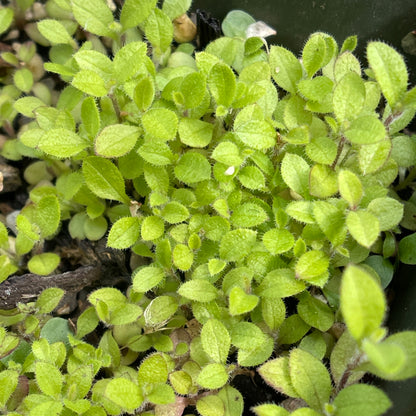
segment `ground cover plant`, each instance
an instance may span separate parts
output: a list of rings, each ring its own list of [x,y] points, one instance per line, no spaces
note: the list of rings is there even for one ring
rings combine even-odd
[[[299,58],[282,46],[268,45],[264,38],[271,30],[243,12],[232,11],[222,23],[223,35],[201,51],[195,51],[196,28],[186,14],[191,2],[184,0],[130,0],[115,3],[98,0],[50,0],[45,3],[16,0],[0,8],[2,157],[12,166],[23,166],[27,201],[0,221],[0,302],[0,413],[10,415],[166,415],[239,416],[246,413],[261,416],[377,416],[393,405],[384,391],[362,380],[368,374],[394,381],[416,376],[416,331],[390,334],[384,324],[389,307],[384,293],[399,262],[416,264],[416,198],[412,191],[416,174],[416,137],[406,128],[416,113],[416,89],[410,87],[404,58],[386,43],[372,42],[367,45],[368,68],[364,70],[354,53],[357,37],[347,38],[340,47],[328,33],[312,33]],[[234,382],[237,376],[252,377],[257,374],[276,391],[276,402],[259,403],[249,410]],[[33,287],[47,288],[36,298],[31,291],[12,302],[16,294]],[[81,248],[60,247],[68,236]],[[11,190],[10,178],[3,172],[3,192]],[[128,273],[127,285],[121,287],[116,277]],[[86,303],[78,292],[89,286]],[[73,274],[69,266],[82,266]]]

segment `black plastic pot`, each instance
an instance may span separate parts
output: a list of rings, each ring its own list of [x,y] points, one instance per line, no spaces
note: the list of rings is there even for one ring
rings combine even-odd
[[[321,31],[331,34],[341,44],[345,38],[351,35],[357,35],[359,42],[357,50],[359,57],[364,58],[366,43],[371,40],[383,40],[402,52],[401,39],[409,32],[416,29],[416,0],[270,0],[230,0],[226,1],[214,0],[193,0],[192,10],[202,9],[210,12],[216,17],[222,20],[229,11],[235,9],[243,10],[250,14],[257,20],[262,20],[274,28],[277,32],[276,36],[268,38],[270,43],[282,45],[297,53],[301,50],[307,38],[312,32]],[[404,55],[411,72],[412,84],[416,84],[416,56]]]
[[[366,67],[365,50],[367,42],[373,40],[382,40],[394,47],[405,56],[410,75],[409,79],[412,86],[416,86],[416,56],[405,53],[401,46],[401,39],[411,31],[416,29],[416,0],[248,0],[194,0],[192,10],[201,9],[209,12],[221,21],[229,11],[235,9],[243,10],[250,14],[257,20],[262,20],[275,29],[278,35],[268,38],[269,43],[283,45],[298,55],[311,32],[321,31],[332,34],[340,45],[346,37],[354,34],[358,36],[357,56]],[[416,267],[404,266],[399,269],[389,289],[393,299],[387,324],[391,332],[402,330],[416,330]],[[399,382],[377,382],[386,392],[395,405],[386,415],[391,416],[416,416],[416,379]],[[411,127],[416,125],[415,119]]]

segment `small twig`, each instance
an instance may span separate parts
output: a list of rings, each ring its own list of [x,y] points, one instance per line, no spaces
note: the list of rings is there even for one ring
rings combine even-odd
[[[100,279],[102,275],[102,268],[97,265],[80,267],[76,270],[50,276],[42,276],[30,273],[18,276],[12,276],[0,284],[0,309],[8,310],[16,307],[17,303],[26,303],[34,301],[45,288],[57,287],[62,289],[66,292],[75,294],[87,286],[89,286]]]

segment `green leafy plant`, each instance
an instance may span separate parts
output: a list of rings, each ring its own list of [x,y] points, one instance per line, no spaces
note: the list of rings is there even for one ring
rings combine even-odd
[[[383,42],[371,42],[367,47],[368,68],[364,72],[353,53],[358,39],[350,36],[340,48],[331,36],[320,32],[310,35],[299,59],[283,46],[268,46],[253,17],[235,10],[222,22],[224,35],[198,52],[177,33],[191,2],[187,0],[165,0],[160,8],[155,0],[127,0],[118,7],[102,0],[51,0],[44,4],[20,0],[0,9],[0,32],[11,33],[24,18],[33,43],[15,53],[5,51],[1,56],[9,65],[1,81],[1,124],[8,137],[1,152],[5,158],[31,160],[25,172],[30,191],[28,203],[5,224],[0,223],[1,282],[19,270],[47,276],[59,267],[59,256],[45,248],[66,227],[73,239],[106,240],[108,247],[129,252],[141,264],[132,270],[131,285],[125,293],[114,287],[101,287],[88,294],[89,306],[81,312],[71,332],[68,320],[51,315],[65,293],[59,288],[46,289],[37,300],[0,313],[0,410],[10,415],[181,415],[190,406],[203,416],[241,416],[245,400],[232,383],[236,375],[257,372],[268,385],[289,398],[285,402],[260,404],[251,409],[258,416],[281,415],[374,416],[383,414],[392,404],[382,389],[360,382],[366,372],[391,381],[416,377],[416,332],[407,331],[389,335],[384,325],[388,304],[383,290],[390,283],[397,261],[415,265],[415,195],[408,192],[415,178],[416,136],[402,132],[416,114],[416,88],[408,90],[408,74],[402,56]],[[49,47],[49,60],[36,78],[30,64],[36,55],[35,43]],[[44,92],[51,79],[55,84],[50,96]],[[58,92],[57,79],[66,85]]]

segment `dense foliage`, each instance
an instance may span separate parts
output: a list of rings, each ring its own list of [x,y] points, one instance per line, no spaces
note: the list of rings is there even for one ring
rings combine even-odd
[[[102,0],[49,0],[45,4],[27,0],[17,0],[0,9],[0,31],[5,43],[23,29],[31,40],[2,53],[0,104],[4,137],[2,156],[13,161],[32,159],[24,173],[30,192],[26,206],[0,224],[0,281],[25,270],[46,276],[59,271],[60,257],[45,244],[67,227],[73,239],[105,240],[110,248],[130,251],[132,257],[143,261],[134,269],[127,293],[107,286],[89,293],[90,306],[80,314],[73,332],[64,318],[51,316],[65,291],[50,287],[35,301],[0,313],[0,411],[9,415],[181,415],[194,410],[203,416],[241,416],[245,400],[233,385],[233,377],[256,370],[268,385],[290,398],[283,403],[262,403],[252,409],[257,416],[357,416],[382,415],[392,404],[382,390],[359,381],[368,372],[389,380],[402,380],[416,376],[416,332],[408,331],[389,335],[384,323],[387,305],[383,289],[390,284],[397,261],[415,264],[416,199],[409,190],[416,175],[416,136],[402,132],[416,113],[416,88],[408,90],[408,72],[400,54],[380,41],[367,45],[368,69],[364,70],[353,53],[357,40],[350,36],[340,48],[329,34],[315,33],[307,39],[300,59],[282,46],[268,46],[263,37],[264,27],[242,11],[231,12],[223,23],[224,36],[210,43],[203,51],[195,52],[193,23],[185,16],[190,0],[165,0],[160,8],[155,0],[127,0],[118,6]],[[94,331],[101,335],[96,344],[86,342],[85,337]],[[46,48],[49,60],[43,63]]]

